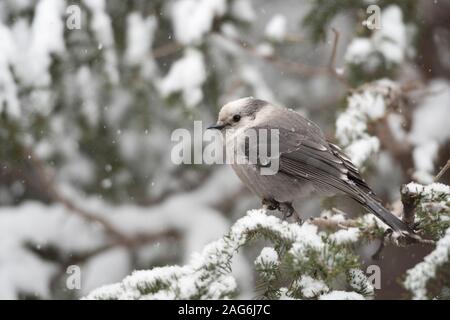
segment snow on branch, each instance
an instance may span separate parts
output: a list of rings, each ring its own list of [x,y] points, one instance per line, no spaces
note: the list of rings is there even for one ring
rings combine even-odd
[[[450,226],[450,187],[447,185],[439,183],[434,183],[426,186],[412,182],[402,187],[402,200],[405,204],[405,198],[407,198],[411,208],[405,208],[405,214],[409,210],[414,210],[415,218],[412,222],[418,225],[419,229],[423,233],[435,239],[439,239],[443,237]]]
[[[336,119],[336,136],[340,144],[344,147],[345,151],[359,168],[373,155],[379,151],[380,147],[380,142],[379,138],[370,134],[368,130],[370,122],[376,121],[384,117],[388,107],[400,97],[402,93],[401,87],[392,81],[387,79],[383,79],[362,86],[356,90],[348,97],[347,102],[348,108]]]
[[[288,223],[273,216],[268,216],[264,210],[250,210],[246,216],[237,221],[226,236],[206,246],[201,253],[193,256],[190,263],[184,266],[170,266],[135,272],[120,283],[99,288],[88,295],[88,299],[213,299],[233,298],[237,293],[239,288],[232,274],[231,265],[233,257],[240,248],[256,238],[263,238],[272,242],[274,247],[264,249],[255,261],[256,267],[265,280],[268,288],[263,294],[274,299],[284,296],[290,298],[319,298],[322,293],[330,293],[334,290],[343,290],[350,289],[353,293],[347,297],[354,298],[361,298],[372,295],[371,285],[361,272],[356,271],[359,265],[357,258],[347,246],[327,238],[325,233],[319,231],[317,226],[307,222],[302,225]],[[287,275],[291,285],[287,288],[275,286],[276,281]],[[346,284],[342,287],[336,288],[335,281],[343,276]]]
[[[443,238],[439,240],[435,250],[425,257],[423,262],[421,262],[411,269],[407,271],[407,276],[404,282],[404,286],[409,290],[410,290],[414,299],[428,299],[429,297],[427,286],[430,281],[438,276],[440,269],[448,271],[450,266],[449,262],[450,254],[450,228],[448,228]],[[447,282],[446,286],[450,285]]]
[[[440,272],[444,270],[449,270],[450,265],[449,261],[450,255],[450,187],[444,184],[436,183],[426,186],[415,183],[411,183],[403,187],[402,193],[407,195],[413,200],[416,214],[416,222],[422,231],[435,238],[440,239],[437,243],[436,247],[424,260],[408,271],[403,285],[411,292],[414,299],[425,299],[441,295],[442,288],[448,287],[450,284],[445,282],[446,277],[439,277]],[[430,292],[428,285],[434,281],[433,287],[435,292]]]
[[[262,283],[258,288],[262,296],[272,299],[361,299],[374,297],[374,288],[360,268],[360,263],[354,249],[360,242],[381,238],[396,245],[404,245],[395,239],[385,237],[386,226],[374,216],[366,215],[356,219],[347,219],[343,213],[337,210],[324,211],[320,217],[308,220],[302,224],[288,222],[267,214],[264,209],[249,211],[246,216],[237,221],[223,238],[209,244],[199,253],[193,255],[189,263],[183,266],[169,266],[134,272],[120,283],[102,287],[91,292],[86,298],[91,299],[227,299],[237,296],[240,289],[233,275],[232,264],[233,258],[242,247],[257,239],[269,241],[272,245],[264,247],[254,262],[255,268]],[[442,184],[424,186],[412,183],[403,188],[403,192],[408,191],[410,196],[415,198],[414,209],[417,213],[417,223],[424,223],[425,227],[419,230],[420,236],[437,239],[441,238],[443,234],[436,231],[448,226],[450,212],[449,207],[449,187]],[[450,236],[448,229],[438,243],[435,251],[422,263],[409,272],[405,285],[419,297],[429,279],[434,277],[436,269],[448,261],[449,242]],[[435,229],[428,227],[430,218],[434,221]],[[436,212],[429,208],[440,208]]]

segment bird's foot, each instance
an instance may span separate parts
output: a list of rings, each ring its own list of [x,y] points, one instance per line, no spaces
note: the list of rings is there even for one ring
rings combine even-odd
[[[291,203],[286,202],[282,203],[280,203],[273,199],[263,199],[262,201],[262,205],[264,209],[269,210],[279,210],[283,215],[282,220],[286,220],[292,216],[296,212]],[[300,224],[303,222],[297,213],[295,216],[296,217],[296,221]]]
[[[285,202],[283,203],[279,203],[279,209],[283,214],[283,220],[285,220],[288,218],[292,216],[295,211],[292,205],[292,204]]]
[[[263,199],[262,201],[262,205],[264,209],[271,210],[276,210],[280,208],[280,203],[279,203],[273,199]]]

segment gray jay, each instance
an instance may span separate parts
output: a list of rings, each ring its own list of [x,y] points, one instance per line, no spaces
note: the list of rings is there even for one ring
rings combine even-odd
[[[208,128],[224,131],[229,129],[233,131],[235,136],[243,135],[247,130],[272,129],[278,130],[278,154],[277,159],[279,163],[277,172],[272,175],[261,175],[259,169],[264,165],[258,162],[242,164],[232,163],[233,169],[245,185],[254,193],[262,199],[262,204],[272,210],[278,209],[287,216],[291,215],[294,211],[293,206],[294,201],[308,196],[313,193],[329,195],[336,194],[344,194],[356,201],[380,219],[395,231],[405,235],[414,235],[413,230],[384,207],[371,189],[362,178],[357,168],[339,147],[327,141],[321,129],[314,123],[292,110],[277,106],[262,100],[251,98],[243,98],[224,105],[220,111],[217,123]],[[247,152],[270,145],[271,139],[267,141],[258,141],[252,145],[245,141],[240,142],[243,149]]]

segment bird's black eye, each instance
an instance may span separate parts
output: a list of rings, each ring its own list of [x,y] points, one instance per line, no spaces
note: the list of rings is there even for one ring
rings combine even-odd
[[[239,122],[241,118],[242,117],[238,114],[237,114],[233,116],[233,121],[235,122]]]

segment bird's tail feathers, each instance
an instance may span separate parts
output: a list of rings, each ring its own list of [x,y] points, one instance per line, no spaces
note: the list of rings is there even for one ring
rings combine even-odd
[[[370,195],[363,194],[363,201],[362,205],[376,216],[391,228],[395,231],[405,236],[416,239],[419,236],[415,234],[413,229],[404,222],[398,218],[391,212],[383,206],[380,202],[375,199]]]
[[[395,231],[404,232],[410,232],[412,231],[409,226],[398,218],[392,213],[388,210],[380,203],[370,197],[365,197],[365,202],[364,206]]]

